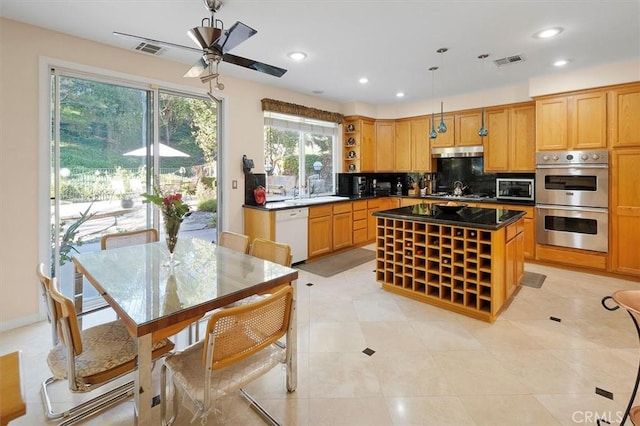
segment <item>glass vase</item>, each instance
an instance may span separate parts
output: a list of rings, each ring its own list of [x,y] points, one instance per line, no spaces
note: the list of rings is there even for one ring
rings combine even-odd
[[[166,265],[172,267],[180,263],[174,259],[174,252],[178,239],[178,235],[180,227],[182,220],[176,217],[167,217],[165,216],[164,220],[167,246],[169,253],[169,261]]]

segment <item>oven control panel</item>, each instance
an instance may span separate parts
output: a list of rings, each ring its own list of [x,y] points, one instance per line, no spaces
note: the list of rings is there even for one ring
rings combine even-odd
[[[547,152],[539,152],[536,156],[536,163],[538,166],[543,165],[552,165],[556,164],[561,165],[570,165],[574,164],[578,165],[593,164],[608,164],[608,150],[586,150],[584,151],[569,151]]]

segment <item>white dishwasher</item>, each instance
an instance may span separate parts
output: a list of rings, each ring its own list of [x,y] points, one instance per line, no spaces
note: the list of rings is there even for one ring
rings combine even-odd
[[[287,244],[291,247],[292,255],[292,264],[306,260],[308,255],[308,247],[307,243],[308,235],[308,221],[309,211],[308,207],[280,210],[275,211],[275,238],[276,242]]]

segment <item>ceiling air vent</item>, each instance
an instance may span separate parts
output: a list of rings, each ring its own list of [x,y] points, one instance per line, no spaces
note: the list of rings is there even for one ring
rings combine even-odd
[[[150,54],[154,55],[158,55],[163,51],[162,47],[148,43],[144,42],[141,42],[135,47],[135,51],[136,50]]]
[[[493,62],[499,67],[516,63],[523,62],[525,61],[525,57],[522,55],[513,55],[515,56],[511,56],[494,60]]]

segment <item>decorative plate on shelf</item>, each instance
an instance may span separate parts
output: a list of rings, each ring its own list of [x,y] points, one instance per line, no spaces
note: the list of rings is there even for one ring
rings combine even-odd
[[[349,137],[347,141],[347,145],[351,146],[355,145],[355,138],[353,137]]]
[[[456,213],[458,212],[467,206],[467,204],[458,202],[448,201],[450,202],[442,203],[432,203],[437,209],[444,213]]]
[[[355,151],[349,151],[347,157],[348,155],[348,158],[352,159],[356,158],[356,154]]]
[[[347,131],[350,132],[354,132],[355,130],[355,126],[354,124],[351,124],[347,125]]]
[[[348,170],[351,172],[355,172],[356,171],[356,167],[355,164],[349,164],[348,166]]]

